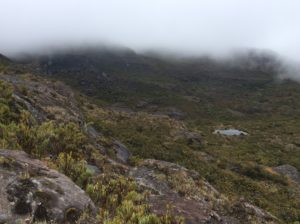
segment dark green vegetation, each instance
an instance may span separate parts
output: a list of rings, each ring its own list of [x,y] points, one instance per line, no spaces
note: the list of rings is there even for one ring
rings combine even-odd
[[[120,52],[114,51],[71,52],[67,54],[54,55],[50,57],[41,57],[24,70],[31,71],[31,65],[40,68],[31,72],[54,79],[60,79],[78,90],[78,96],[87,119],[102,134],[101,143],[109,148],[114,138],[121,140],[135,156],[131,160],[132,164],[138,163],[139,159],[152,158],[174,162],[197,171],[222,193],[233,199],[243,197],[248,201],[270,212],[286,223],[295,223],[300,220],[300,194],[299,186],[286,177],[274,172],[271,168],[288,163],[300,170],[300,84],[288,80],[280,81],[276,78],[280,70],[276,60],[269,55],[260,55],[252,54],[230,61],[215,61],[209,58],[191,59],[164,59],[152,56],[142,56],[130,51],[125,50]],[[81,152],[87,150],[85,139],[75,124],[54,124],[50,122],[45,123],[46,133],[38,131],[39,126],[28,127],[26,114],[13,107],[9,107],[10,99],[6,100],[0,114],[10,114],[9,123],[3,124],[7,130],[2,144],[6,147],[13,143],[17,147],[31,150],[37,156],[44,156],[43,147],[49,148],[53,154],[65,153],[58,159],[67,162],[70,151],[80,167],[84,159]],[[84,180],[75,180],[77,183],[87,185],[89,194],[95,199],[96,203],[102,202],[110,214],[123,214],[123,203],[107,203],[111,199],[105,192],[107,188],[113,193],[111,197],[117,197],[132,210],[136,209],[136,213],[145,212],[140,200],[143,196],[130,193],[134,189],[129,181],[126,192],[121,196],[116,193],[117,185],[123,185],[123,179],[107,181],[104,177],[98,183],[108,183],[104,187],[95,183],[91,187],[84,178],[90,176],[81,171]],[[227,137],[211,134],[216,128],[228,128],[232,127],[248,132],[249,136]],[[187,129],[202,134],[201,141],[188,138],[181,133]],[[53,146],[46,140],[50,135],[60,147]],[[67,142],[60,142],[60,138],[69,140],[69,136],[79,136]],[[93,191],[97,188],[104,191],[103,195],[98,195]],[[67,165],[60,162],[57,166],[63,171]],[[74,172],[67,175],[78,177],[76,167]],[[8,133],[21,133],[18,137]],[[25,136],[36,136],[33,140]],[[133,209],[131,202],[138,206]],[[18,140],[11,142],[10,138]],[[70,164],[76,164],[72,159]],[[130,198],[131,203],[125,201]],[[103,213],[101,219],[107,215]]]

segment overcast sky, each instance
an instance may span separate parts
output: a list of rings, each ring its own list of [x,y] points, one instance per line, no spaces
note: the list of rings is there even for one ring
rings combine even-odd
[[[197,54],[208,53],[219,54],[242,48],[250,48],[269,49],[300,62],[300,0],[294,0],[0,0],[0,52],[4,54],[56,45],[93,44],[101,42],[108,42],[126,46],[138,50],[142,50],[151,48],[164,49]]]

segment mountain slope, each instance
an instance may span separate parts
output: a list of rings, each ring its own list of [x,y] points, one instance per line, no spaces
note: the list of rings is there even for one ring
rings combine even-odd
[[[138,185],[157,193],[162,186],[169,193],[151,197],[147,201],[153,206],[152,212],[156,212],[166,206],[168,201],[175,204],[174,213],[186,207],[186,212],[196,218],[198,212],[185,204],[192,204],[201,209],[202,199],[214,203],[221,199],[221,208],[205,204],[208,213],[201,213],[203,220],[212,217],[208,223],[245,222],[251,223],[278,222],[292,223],[299,219],[299,185],[283,173],[278,173],[276,167],[288,164],[300,170],[299,129],[299,101],[300,91],[299,84],[289,81],[278,83],[275,78],[279,70],[276,60],[251,56],[252,60],[243,59],[237,63],[221,62],[206,58],[196,59],[166,59],[127,52],[95,53],[86,52],[62,54],[36,58],[21,64],[17,63],[5,69],[9,74],[1,77],[15,85],[15,95],[31,105],[27,108],[33,115],[38,111],[37,121],[52,120],[58,123],[71,122],[79,123],[79,127],[85,134],[88,140],[69,142],[81,150],[75,155],[84,155],[83,159],[108,174],[95,179],[100,183],[105,183],[114,186],[108,179],[119,181],[125,176],[130,175],[138,181]],[[229,137],[213,134],[214,130],[220,128],[237,128],[246,132],[250,135]],[[103,201],[97,198],[93,189],[99,189],[100,185],[94,182],[95,186],[88,188],[91,196],[96,198],[96,204],[103,207]],[[45,124],[37,131],[47,128],[54,129],[54,133],[64,130],[65,126]],[[259,219],[260,212],[252,204],[262,208],[279,218],[279,221],[266,213]],[[212,189],[203,187],[209,182],[219,194],[220,198],[210,197]],[[120,156],[126,150],[130,151],[129,168]],[[201,179],[193,178],[183,167],[196,171]],[[43,156],[56,152],[55,147],[50,145]],[[75,88],[75,94],[71,89],[56,81],[60,79]],[[74,129],[66,126],[67,130],[82,139]],[[13,75],[17,69],[21,73],[32,73],[35,75]],[[163,160],[179,164],[180,168],[175,165],[164,163],[156,160]],[[191,188],[199,189],[195,194],[189,195]],[[61,153],[72,151],[68,146]],[[175,183],[188,183],[180,187]],[[152,162],[144,159],[157,159]],[[39,152],[40,147],[32,151]]]
[[[155,160],[140,160],[135,162],[135,166],[130,166],[119,159],[118,153],[120,149],[115,149],[116,145],[112,145],[113,136],[106,137],[99,133],[91,126],[87,125],[80,106],[72,90],[61,83],[38,78],[28,75],[6,75],[0,76],[2,89],[1,101],[9,107],[6,115],[1,114],[1,126],[2,132],[1,145],[11,150],[17,149],[24,150],[32,156],[40,159],[45,163],[68,176],[88,193],[98,207],[107,212],[106,214],[99,213],[100,222],[108,221],[112,223],[117,223],[125,217],[129,220],[142,220],[146,223],[170,223],[182,223],[184,218],[189,223],[223,223],[233,219],[236,224],[246,215],[250,224],[254,220],[270,223],[277,222],[276,218],[254,206],[250,207],[245,202],[233,201],[227,199],[200,177],[198,173],[172,163]],[[74,205],[76,210],[72,216],[70,208],[64,211],[66,219],[71,220],[79,218],[81,212],[86,212],[85,216],[80,218],[83,222],[97,222],[82,207],[88,199],[74,190],[68,180],[65,180],[69,187],[65,186],[54,194],[47,187],[45,181],[51,182],[53,187],[57,183],[50,180],[56,171],[48,171],[51,175],[46,173],[47,168],[40,162],[31,159],[25,154],[0,150],[0,174],[7,175],[7,169],[25,175],[20,180],[16,179],[13,187],[6,182],[4,187],[16,194],[14,199],[18,208],[12,207],[10,212],[3,214],[8,220],[17,218],[26,219],[31,212],[31,220],[42,220],[63,222],[62,215],[54,209]],[[184,126],[180,126],[177,122],[166,118],[156,118],[152,122],[161,127],[165,123],[169,123],[173,130],[178,129],[184,131]],[[85,198],[80,207],[75,206],[76,201],[68,200],[57,200],[57,194],[61,191],[67,191],[70,197]],[[30,191],[33,196],[33,201],[23,203],[23,199]],[[55,206],[47,200],[43,200],[42,196],[57,201]],[[124,214],[119,214],[120,209],[130,209]],[[111,201],[114,196],[118,196],[120,201],[116,202]],[[241,205],[238,211],[232,211],[237,204]],[[7,194],[3,194],[1,200],[6,202]],[[185,207],[191,203],[195,204],[196,208]],[[167,205],[172,202],[174,207],[169,210]],[[185,185],[177,185],[178,180],[182,181]],[[103,109],[94,105],[95,111]],[[145,115],[145,119],[151,119],[150,115]],[[58,182],[64,180],[61,175],[61,180],[56,178]],[[0,209],[1,214],[7,210]],[[138,217],[133,213],[138,211]],[[124,145],[122,150],[127,150]],[[23,191],[19,192],[22,185]],[[189,190],[193,187],[193,192]],[[35,203],[39,203],[36,208]],[[116,146],[120,147],[121,143]],[[34,179],[39,176],[38,180]]]

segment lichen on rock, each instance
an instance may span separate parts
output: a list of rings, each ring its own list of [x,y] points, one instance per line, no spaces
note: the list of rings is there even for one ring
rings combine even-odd
[[[71,222],[75,222],[83,211],[95,212],[95,207],[93,203],[83,190],[76,185],[66,176],[54,170],[50,169],[38,160],[32,159],[25,153],[21,151],[11,150],[0,150],[1,161],[0,164],[0,179],[1,183],[0,190],[0,216],[3,222],[12,222],[19,219],[24,220],[28,218],[33,221],[54,221],[58,223],[63,223],[67,221]]]

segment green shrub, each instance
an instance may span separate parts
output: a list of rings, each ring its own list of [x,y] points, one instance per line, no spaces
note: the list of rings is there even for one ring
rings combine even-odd
[[[182,219],[174,216],[168,213],[161,217],[151,213],[147,202],[148,192],[139,193],[136,183],[132,180],[123,176],[118,176],[111,174],[101,174],[91,183],[87,185],[86,191],[95,203],[101,207],[101,211],[98,217],[100,223],[111,224],[180,224],[184,223]]]
[[[77,160],[72,157],[72,152],[68,153],[60,153],[56,161],[56,165],[58,166],[58,170],[63,173],[67,176],[71,178],[74,182],[82,188],[85,189],[92,175],[90,171],[87,168],[87,163],[85,160],[81,159],[82,160]]]
[[[112,174],[100,174],[94,182],[88,185],[86,190],[92,199],[96,204],[99,204],[108,210],[113,210],[117,208],[121,203],[127,195],[128,193],[136,190],[136,184],[131,180],[122,176],[116,176]]]
[[[2,80],[0,80],[0,122],[4,124],[8,124],[13,121],[16,121],[17,117],[17,110],[13,104],[12,98],[13,90],[13,86],[8,83]]]
[[[56,156],[63,152],[68,153],[72,152],[74,156],[78,156],[85,146],[87,142],[86,137],[78,125],[74,123],[58,124],[52,121],[45,122],[39,125],[31,125],[24,121],[19,124],[17,132],[18,142],[22,149],[28,153],[36,156],[40,158],[43,156],[50,154]]]

